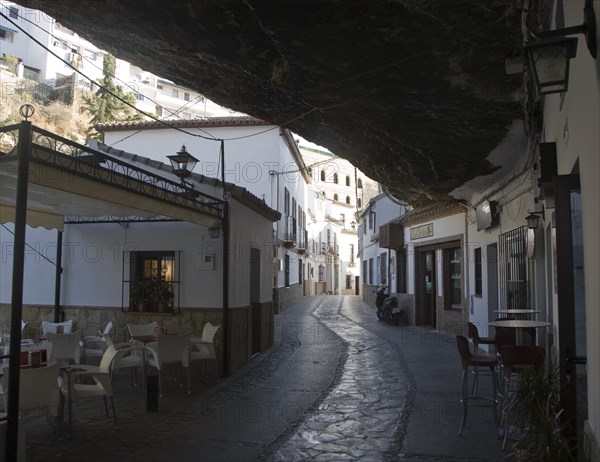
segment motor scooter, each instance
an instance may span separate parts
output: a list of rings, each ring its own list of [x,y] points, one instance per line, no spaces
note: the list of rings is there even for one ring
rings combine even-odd
[[[384,320],[398,326],[403,313],[399,306],[397,297],[389,297],[389,293],[386,293],[387,286],[380,286],[376,292],[376,313],[379,320]]]

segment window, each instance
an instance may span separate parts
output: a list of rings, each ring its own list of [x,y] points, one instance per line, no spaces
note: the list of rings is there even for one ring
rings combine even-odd
[[[406,249],[396,250],[396,291],[399,293],[407,293],[407,264]]]
[[[10,6],[9,9],[9,17],[14,19],[18,19],[19,15],[18,11],[18,7],[14,6]]]
[[[157,84],[157,89],[159,90],[163,90],[164,88],[162,84]]]
[[[176,89],[172,89],[172,97],[177,98],[178,98],[178,90]]]
[[[144,95],[138,92],[136,92],[135,95],[136,100],[139,101],[144,101],[145,97]]]
[[[362,280],[365,282],[363,283],[367,283],[368,279],[368,274],[367,272],[368,268],[368,264],[367,260],[364,260],[362,263]]]
[[[349,246],[350,258],[350,262],[352,265],[353,266],[355,262],[355,255],[354,248],[354,244],[350,244]]]
[[[318,278],[319,282],[324,282],[325,280],[325,268],[323,265],[319,265],[319,271],[318,275],[319,279]]]
[[[346,204],[350,204],[351,202],[350,196],[346,196]]]
[[[359,197],[357,200],[357,206],[358,208],[362,208],[362,201]]]
[[[302,259],[299,259],[298,273],[299,279],[299,285],[302,286],[303,284],[304,275],[303,274],[303,263]]]
[[[346,281],[345,288],[348,289],[352,289],[352,275],[346,275]]]
[[[461,251],[460,247],[451,247],[449,248],[443,249],[444,279],[444,304],[445,309],[462,308],[462,266]]]
[[[98,54],[97,52],[91,50],[85,49],[84,48],[84,53],[83,53],[85,57],[91,60],[97,60]]]
[[[130,309],[143,312],[174,311],[175,286],[178,282],[175,278],[175,252],[169,251],[139,251],[130,253],[129,292]]]
[[[285,255],[284,272],[285,270],[284,278],[285,276],[285,287],[289,287],[290,285],[290,257],[289,255]]]
[[[531,307],[532,303],[532,291],[530,285],[531,263],[523,249],[525,249],[527,244],[527,227],[521,227],[502,234],[501,233],[498,240],[499,284],[499,308],[504,309],[525,309]]]
[[[155,112],[158,117],[162,117],[163,113],[163,109],[160,105],[156,105],[155,108]]]
[[[341,213],[340,216],[340,222],[342,223],[342,227],[346,228],[345,227],[345,215]]]
[[[350,176],[346,176],[346,186],[350,186]]]
[[[284,214],[287,216],[289,216],[290,196],[289,190],[286,188],[284,188]]]
[[[326,176],[325,170],[321,170],[320,173],[320,177],[321,181],[325,182]]]
[[[190,96],[188,92],[184,92],[184,100],[186,101],[190,101]]]
[[[336,173],[334,173],[333,176],[333,182],[336,184],[338,184],[339,180],[338,178],[338,174]]]
[[[338,194],[334,194],[333,199],[336,203],[338,200]]]
[[[474,267],[475,275],[475,296],[482,296],[482,249],[477,247],[474,251],[474,263],[475,269]]]
[[[55,39],[53,43],[54,46],[61,49],[66,50],[70,49],[69,48],[66,42],[62,40],[58,39]]]
[[[363,187],[362,185],[362,181],[359,177],[357,181],[357,188],[359,188],[359,189]]]
[[[0,40],[4,40],[12,43],[14,39],[14,33],[11,31],[5,30],[7,29],[0,28]]]
[[[368,269],[369,275],[368,273],[369,279],[369,284],[373,285],[374,284],[373,271],[373,260],[371,257],[368,262]]]
[[[388,256],[387,252],[385,252],[380,255],[379,269],[380,267],[380,274],[379,281],[384,284],[388,284]]]
[[[79,54],[81,53],[81,49],[80,46],[72,44],[71,47],[71,51],[74,53]]]

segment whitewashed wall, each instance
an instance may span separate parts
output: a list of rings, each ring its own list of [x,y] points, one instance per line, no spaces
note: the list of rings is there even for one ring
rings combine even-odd
[[[129,223],[125,227],[115,223],[66,225],[63,240],[62,304],[75,306],[108,307],[121,307],[122,281],[129,279],[129,265],[125,260],[125,275],[123,275],[123,251],[161,250],[182,252],[175,257],[181,264],[179,305],[183,307],[220,307],[222,298],[222,269],[221,248],[222,238],[216,239],[209,238],[207,227],[181,222],[161,222],[157,223]],[[244,206],[232,201],[231,212],[230,307],[247,306],[249,302],[250,247],[254,246],[261,250],[261,302],[271,301],[271,282],[270,237],[272,233],[271,222],[257,215]],[[24,304],[52,305],[54,301],[54,266],[29,248],[26,253],[24,296]],[[10,303],[12,264],[12,248],[13,236],[2,227],[0,235],[2,252],[0,267],[0,303]],[[26,239],[29,245],[54,261],[56,254],[56,230],[32,229],[28,227]],[[215,270],[200,270],[197,263],[198,255],[206,252],[216,254]],[[125,283],[124,304],[128,305],[128,285]]]
[[[600,300],[600,285],[597,278],[600,273],[600,240],[597,233],[600,228],[600,129],[600,60],[594,60],[587,49],[583,36],[579,35],[577,54],[576,58],[570,61],[571,68],[568,92],[564,96],[561,108],[561,95],[550,95],[545,98],[544,119],[544,142],[556,141],[559,174],[570,174],[578,160],[581,185],[583,221],[587,351],[588,401],[588,432],[594,437],[597,451],[600,440],[600,338],[600,311],[598,307]],[[580,0],[562,1],[564,9],[565,26],[582,24],[584,2]],[[596,17],[596,23],[600,25],[600,1],[594,0],[593,4]],[[597,43],[600,43],[600,35],[597,34]]]

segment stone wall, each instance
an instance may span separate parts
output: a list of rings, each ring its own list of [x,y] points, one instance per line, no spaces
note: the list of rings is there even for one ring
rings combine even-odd
[[[275,314],[280,313],[292,305],[304,296],[304,285],[294,284],[287,287],[278,288],[274,289],[274,298],[276,309]]]

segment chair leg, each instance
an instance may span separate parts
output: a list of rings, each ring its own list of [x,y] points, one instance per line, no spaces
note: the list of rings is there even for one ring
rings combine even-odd
[[[113,415],[115,426],[117,425],[117,416],[116,409],[113,396],[110,396],[111,405],[113,413]]]
[[[461,423],[459,431],[459,436],[462,436],[463,429],[464,429],[467,417],[468,407],[468,367],[463,369],[462,392],[462,398],[463,414]]]
[[[108,404],[106,396],[103,396],[103,398],[105,409],[106,414],[108,419],[110,419],[109,409],[108,408]]]
[[[191,374],[190,370],[191,368],[191,364],[189,364],[187,368],[187,390],[188,394],[191,394]]]
[[[496,375],[494,366],[490,366],[490,372],[492,380],[493,391],[492,392],[492,399],[494,418],[497,434],[498,434],[500,427],[500,423],[498,417],[498,398],[499,386]]]
[[[158,383],[159,393],[159,397],[162,397],[162,383],[161,385],[162,380],[161,373],[161,369],[158,369]]]

